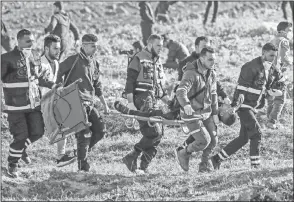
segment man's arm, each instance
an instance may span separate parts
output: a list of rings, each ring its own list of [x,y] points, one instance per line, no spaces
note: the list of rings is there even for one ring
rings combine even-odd
[[[209,90],[211,90],[210,94],[211,92],[212,102],[212,115],[217,115],[218,113],[218,105],[217,90],[217,85],[216,76],[214,72],[212,72],[213,80],[211,85],[211,89]]]
[[[138,77],[141,67],[141,65],[138,57],[135,57],[131,62],[129,66],[128,65],[127,74],[127,78],[125,90],[127,97],[128,103],[134,103],[133,97],[133,93],[135,89],[137,77]]]
[[[7,54],[2,54],[1,57],[1,79],[3,83],[3,80],[6,76],[9,71],[10,67],[10,65],[11,65],[9,61],[5,60],[5,57],[7,57]]]
[[[49,32],[52,32],[56,26],[57,24],[57,20],[54,15],[53,17],[52,15],[50,23],[46,29],[45,27],[45,34]]]
[[[179,102],[182,107],[185,107],[186,105],[190,105],[190,100],[188,98],[188,93],[192,87],[194,83],[195,77],[194,73],[191,71],[186,71],[184,74],[182,79],[176,91],[176,95]]]
[[[282,62],[284,67],[286,68],[292,65],[292,62],[289,57],[290,53],[290,48],[289,41],[285,40],[284,39],[281,43],[281,47],[280,52],[281,62]]]
[[[69,29],[73,32],[74,36],[74,40],[76,41],[79,40],[79,34],[78,29],[75,24],[74,25],[71,21]]]

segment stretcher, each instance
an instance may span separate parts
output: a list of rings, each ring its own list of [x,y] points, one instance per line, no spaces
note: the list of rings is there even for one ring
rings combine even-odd
[[[41,100],[41,108],[44,120],[45,126],[45,133],[49,139],[49,144],[53,144],[85,129],[91,126],[91,123],[89,122],[79,94],[78,82],[83,81],[80,79],[66,87],[56,88],[51,89]]]

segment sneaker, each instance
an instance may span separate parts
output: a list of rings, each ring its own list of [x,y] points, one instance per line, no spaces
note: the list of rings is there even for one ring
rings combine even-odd
[[[67,155],[62,156],[60,159],[56,160],[57,164],[57,167],[62,167],[70,164],[76,161],[76,156],[70,156],[66,154]]]
[[[135,172],[135,171],[137,168],[137,159],[140,154],[140,153],[134,150],[133,151],[125,156],[122,160],[123,162],[131,172]]]
[[[8,175],[13,178],[17,178],[18,176],[17,167],[18,167],[16,163],[8,163],[7,172]]]
[[[186,153],[186,149],[180,149],[183,147],[179,147],[174,150],[176,158],[176,159],[178,163],[184,171],[188,171],[189,169],[189,159],[191,154],[187,152]]]
[[[211,160],[213,167],[215,170],[219,170],[220,169],[221,161],[217,159],[217,156],[216,155],[212,157]]]
[[[115,109],[123,114],[129,114],[130,109],[122,104],[120,101],[115,101],[114,103],[114,107]]]
[[[211,161],[207,161],[209,162],[200,162],[199,167],[199,168],[198,172],[201,173],[211,172],[215,169],[213,169],[213,165],[212,165]]]
[[[27,164],[31,164],[31,160],[28,156],[25,150],[24,150],[22,154],[21,160],[25,162]]]

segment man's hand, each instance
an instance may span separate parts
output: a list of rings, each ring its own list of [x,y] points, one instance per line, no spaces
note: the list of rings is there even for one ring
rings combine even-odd
[[[128,103],[127,107],[132,110],[137,110],[137,109],[134,104],[133,101],[132,103]]]
[[[108,105],[106,105],[108,104],[104,105],[104,114],[109,114],[110,111]]]
[[[283,92],[282,94],[282,91],[273,89],[271,89],[267,91],[269,95],[274,97],[277,96],[282,96]]]
[[[216,126],[219,122],[219,120],[218,115],[213,115],[213,117],[212,117],[215,124]]]
[[[192,108],[191,105],[187,104],[189,105],[184,106],[184,110],[185,114],[190,115],[191,115],[195,112]]]
[[[231,103],[231,100],[227,97],[225,98],[224,98],[223,102],[228,105],[232,104]]]

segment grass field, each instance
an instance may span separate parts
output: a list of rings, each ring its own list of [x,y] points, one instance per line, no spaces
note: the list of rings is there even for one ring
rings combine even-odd
[[[20,169],[20,178],[12,179],[6,176],[3,168],[7,167],[7,160],[9,144],[12,140],[9,132],[5,114],[2,113],[1,127],[2,177],[2,200],[7,201],[11,200],[34,201],[44,200],[57,201],[79,201],[86,200],[93,201],[176,200],[190,201],[194,200],[231,201],[267,200],[278,201],[293,201],[293,92],[292,88],[293,80],[293,69],[287,72],[289,83],[286,104],[282,112],[279,131],[263,128],[261,153],[262,159],[262,168],[257,170],[250,170],[249,151],[249,145],[247,145],[222,164],[222,168],[218,171],[211,173],[198,173],[198,164],[200,160],[201,153],[194,153],[190,162],[190,169],[188,173],[182,171],[175,160],[173,149],[185,139],[184,133],[177,128],[165,128],[165,135],[158,149],[157,155],[150,165],[148,174],[138,175],[129,172],[121,160],[141,137],[139,131],[130,131],[124,125],[124,118],[117,116],[105,116],[107,127],[107,135],[96,147],[90,155],[91,171],[87,173],[77,172],[77,163],[61,168],[57,168],[55,163],[56,151],[56,145],[49,145],[48,137],[44,137],[27,149],[33,163]],[[218,57],[218,68],[217,72],[219,79],[231,98],[242,64],[261,55],[261,47],[273,37],[278,22],[283,20],[279,2],[220,2],[217,23],[213,26],[208,24],[205,29],[201,24],[206,3],[200,2],[178,2],[170,8],[171,24],[155,24],[155,31],[161,34],[167,32],[176,40],[183,42],[192,52],[195,38],[202,35],[210,36],[217,51]],[[100,63],[103,74],[104,95],[108,100],[110,108],[114,100],[119,99],[125,83],[127,58],[118,54],[118,50],[131,48],[131,43],[141,37],[139,10],[136,2],[124,2],[120,3],[106,2],[66,2],[65,6],[82,34],[89,33],[95,33],[101,41],[97,57]],[[42,49],[44,36],[43,31],[49,22],[52,2],[2,2],[2,18],[14,38],[18,30],[22,28],[30,28],[36,35],[36,48]],[[233,126],[229,127],[220,124],[218,128],[219,144],[216,148],[215,153],[225,146],[229,141],[238,136],[240,125],[238,120]],[[176,78],[176,72],[170,72],[166,71],[167,79]],[[70,139],[68,149],[74,147],[74,140]],[[166,58],[166,49],[162,55],[162,60]],[[71,49],[67,54],[72,54],[75,49]],[[152,1],[153,10],[157,3]],[[293,48],[290,55],[293,59]]]

